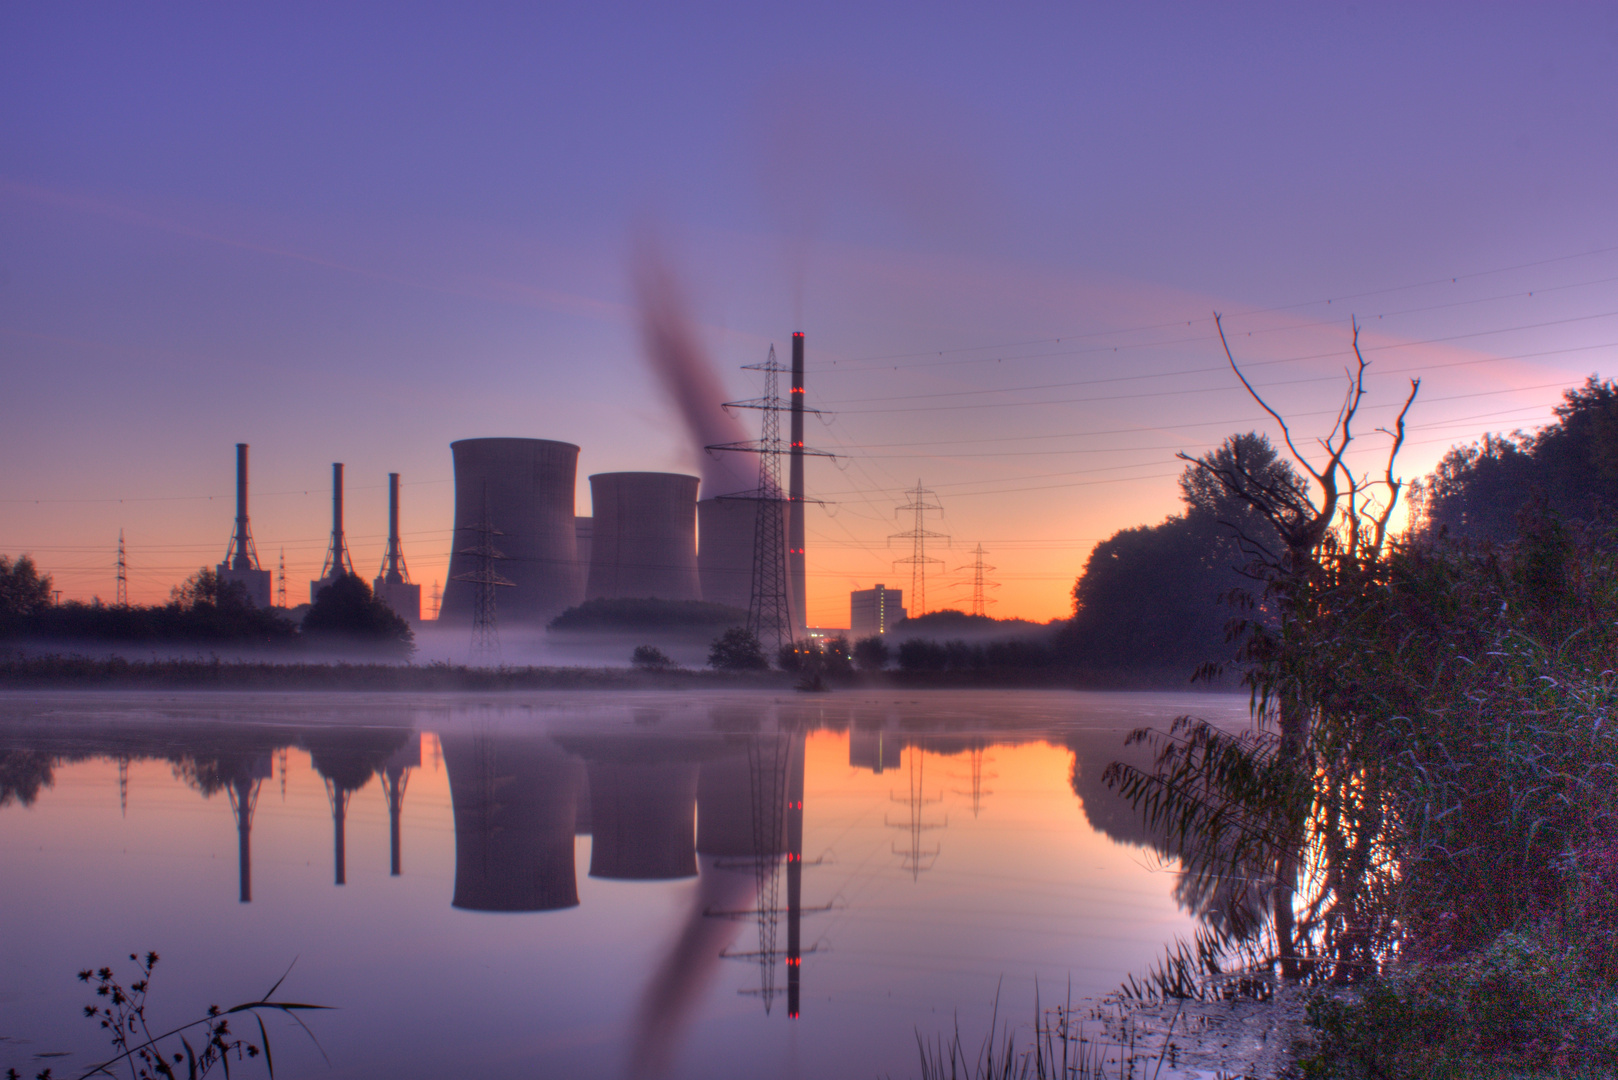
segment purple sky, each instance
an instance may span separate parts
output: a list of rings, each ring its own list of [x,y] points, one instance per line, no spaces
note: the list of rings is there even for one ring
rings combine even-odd
[[[134,600],[158,599],[189,570],[222,557],[230,529],[233,442],[253,444],[255,536],[267,566],[286,548],[290,592],[303,590],[324,553],[329,462],[348,463],[351,544],[362,573],[381,560],[387,471],[404,473],[406,553],[418,581],[443,581],[450,523],[450,440],[517,434],[579,443],[581,514],[591,471],[694,468],[682,425],[646,368],[636,322],[629,258],[640,233],[654,230],[683,276],[702,337],[735,397],[757,393],[739,368],[800,327],[808,334],[811,397],[837,415],[810,439],[847,457],[811,468],[811,486],[833,505],[810,517],[811,623],[847,625],[847,589],[910,582],[890,566],[898,490],[921,479],[941,496],[952,570],[981,539],[1002,583],[997,614],[1055,617],[1093,541],[1174,510],[1174,454],[1259,425],[1221,363],[1208,312],[1218,308],[1280,403],[1298,414],[1335,408],[1349,313],[1366,321],[1380,405],[1425,376],[1406,473],[1423,473],[1452,441],[1543,422],[1561,386],[1614,368],[1618,304],[1618,6],[1469,4],[956,6],[562,5],[423,9],[310,6],[5,5],[0,19],[0,553],[31,551],[70,596],[113,595],[112,552],[119,527],[129,535]],[[928,606],[960,595],[935,582]]]

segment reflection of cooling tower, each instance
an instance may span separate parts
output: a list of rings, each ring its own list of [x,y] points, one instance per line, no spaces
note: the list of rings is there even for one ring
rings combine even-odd
[[[456,840],[456,873],[452,907],[481,911],[547,911],[578,905],[574,858],[574,808],[580,767],[549,740],[508,736],[442,735],[441,748],[450,783]]]
[[[456,485],[455,520],[449,576],[442,598],[440,618],[463,623],[471,620],[475,585],[456,577],[478,571],[475,557],[463,552],[479,543],[478,528],[486,509],[490,524],[499,533],[492,538],[493,546],[505,556],[491,568],[516,586],[498,590],[498,615],[503,622],[543,623],[577,600],[574,494],[578,446],[555,441],[518,438],[482,438],[452,442]]]
[[[586,599],[651,598],[670,600],[696,600],[701,598],[696,562],[695,512],[698,477],[669,473],[629,472],[591,475],[593,530]]]
[[[593,761],[588,764],[593,839],[590,875],[597,878],[624,880],[659,880],[690,877],[697,873],[693,829],[699,766],[693,762],[634,763]]]
[[[697,796],[698,806],[697,851],[703,855],[742,858],[783,854],[786,849],[784,805],[786,800],[785,773],[775,766],[780,755],[777,743],[786,737],[777,735],[757,736],[760,745],[754,753],[740,751],[702,762]],[[766,821],[764,828],[775,835],[755,844],[755,826]]]
[[[698,503],[699,540],[698,563],[703,600],[746,610],[750,608],[754,544],[757,510],[762,504],[748,500],[706,499]],[[784,516],[787,504],[778,502],[776,507]]]

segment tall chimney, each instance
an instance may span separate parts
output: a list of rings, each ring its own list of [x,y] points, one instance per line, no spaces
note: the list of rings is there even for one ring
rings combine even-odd
[[[399,491],[400,473],[389,473],[389,538],[382,577],[385,582],[391,584],[404,582],[402,547],[399,526]]]
[[[353,573],[352,563],[346,546],[343,523],[343,463],[333,463],[332,497],[333,501],[333,521],[330,545],[322,571],[322,580],[331,579],[341,575]]]
[[[235,570],[257,569],[249,552],[248,487],[248,444],[238,442],[236,446],[237,456],[237,501],[234,552],[230,567]]]
[[[804,333],[795,331],[792,338],[792,363],[788,542],[792,616],[795,620],[794,637],[803,637],[807,625],[806,593],[804,439]]]

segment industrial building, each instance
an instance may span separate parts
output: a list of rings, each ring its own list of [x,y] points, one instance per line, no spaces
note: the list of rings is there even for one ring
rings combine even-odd
[[[235,529],[224,560],[215,569],[220,583],[240,583],[245,589],[249,600],[258,608],[269,608],[271,604],[271,573],[260,567],[249,527],[248,504],[248,444],[239,442],[236,446],[237,458],[237,488]]]
[[[476,587],[469,578],[482,570],[495,569],[514,586],[499,593],[499,620],[540,626],[581,599],[574,506],[578,446],[564,442],[526,438],[478,438],[451,443],[455,480],[455,518],[449,572],[440,608],[440,621],[472,623]],[[496,567],[479,567],[476,552],[481,540],[490,535],[499,556]]]
[[[903,591],[898,589],[887,589],[882,583],[869,590],[855,590],[850,593],[850,636],[856,640],[885,633],[908,616],[903,606]]]
[[[598,473],[590,477],[593,517],[586,599],[649,598],[680,601],[703,599],[697,564],[697,505],[698,477],[681,474],[646,472]]]
[[[373,593],[392,610],[414,626],[421,619],[421,589],[419,584],[411,583],[402,550],[399,522],[400,512],[399,485],[400,473],[389,473],[389,538],[381,570],[373,585]]]

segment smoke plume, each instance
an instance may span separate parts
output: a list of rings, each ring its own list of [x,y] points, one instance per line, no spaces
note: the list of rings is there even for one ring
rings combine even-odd
[[[678,406],[692,444],[692,463],[700,470],[702,499],[747,490],[757,486],[756,459],[750,454],[706,452],[705,446],[747,440],[750,436],[740,421],[720,408],[727,396],[711,360],[701,345],[684,294],[655,237],[646,231],[637,242],[633,262],[633,279],[640,310],[642,339],[646,357],[665,392]]]

